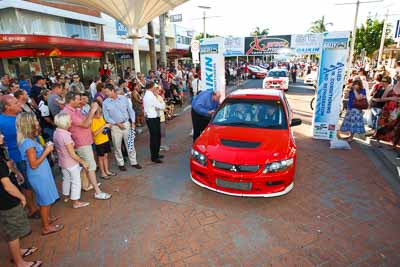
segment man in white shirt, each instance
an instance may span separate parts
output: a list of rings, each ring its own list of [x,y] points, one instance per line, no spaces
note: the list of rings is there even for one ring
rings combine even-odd
[[[95,77],[94,81],[91,83],[90,88],[91,99],[95,100],[95,96],[97,92],[97,86],[100,82],[101,84],[101,78],[102,77],[99,76]]]
[[[146,83],[146,92],[143,101],[144,111],[147,125],[149,129],[150,137],[150,144],[151,160],[156,163],[162,163],[161,159],[163,156],[159,154],[161,142],[161,138],[160,119],[159,112],[165,109],[165,103],[159,102],[156,96],[157,92],[157,88],[155,88],[154,82],[150,81]]]
[[[191,85],[192,85],[193,95],[194,96],[198,95],[202,90],[202,86],[201,81],[196,73],[194,76],[194,78]]]

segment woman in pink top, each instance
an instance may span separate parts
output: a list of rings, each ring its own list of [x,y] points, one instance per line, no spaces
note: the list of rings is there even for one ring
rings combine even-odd
[[[73,208],[80,208],[88,206],[90,202],[83,202],[79,201],[81,192],[81,179],[80,175],[81,169],[80,164],[86,169],[88,169],[88,164],[75,153],[74,147],[74,143],[71,137],[71,133],[67,130],[71,127],[71,119],[70,115],[64,112],[61,112],[55,116],[55,123],[57,127],[54,134],[53,138],[58,157],[58,162],[62,170],[63,177],[62,192],[67,202],[69,195],[72,202]]]

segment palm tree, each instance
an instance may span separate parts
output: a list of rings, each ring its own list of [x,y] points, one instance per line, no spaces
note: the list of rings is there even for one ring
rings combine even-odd
[[[165,68],[167,65],[166,43],[165,26],[166,13],[159,16],[160,32],[160,63],[161,67]]]
[[[327,26],[331,26],[334,24],[330,22],[325,22],[325,18],[323,15],[322,18],[317,20],[313,22],[312,21],[312,26],[310,27],[309,32],[315,33],[319,33],[326,32],[327,30]]]
[[[269,28],[266,28],[262,30],[259,29],[261,28],[257,26],[251,33],[251,36],[255,36],[268,35],[269,31]]]
[[[154,71],[158,70],[157,69],[157,59],[155,45],[155,38],[154,29],[152,21],[150,21],[147,26],[148,26],[148,36],[149,34],[152,38],[148,40],[149,44],[150,55],[151,63],[151,69]]]

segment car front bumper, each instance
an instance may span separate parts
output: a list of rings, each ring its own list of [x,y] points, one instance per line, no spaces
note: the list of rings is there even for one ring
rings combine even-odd
[[[294,181],[293,181],[295,170],[295,163],[292,167],[285,171],[274,173],[262,174],[262,169],[255,173],[234,173],[224,170],[217,169],[211,166],[203,166],[192,160],[191,159],[190,166],[191,171],[190,175],[193,182],[202,187],[217,192],[233,196],[252,197],[274,197],[284,195],[290,192],[294,186]],[[251,189],[247,190],[243,190],[228,188],[217,185],[217,179],[218,179],[232,183],[251,183]],[[280,181],[280,184],[272,185],[267,183],[275,183]]]

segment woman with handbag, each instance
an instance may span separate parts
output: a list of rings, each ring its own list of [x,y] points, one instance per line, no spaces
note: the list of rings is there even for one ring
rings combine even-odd
[[[349,94],[348,108],[340,129],[340,132],[348,132],[351,134],[345,138],[338,137],[344,139],[348,141],[352,141],[355,134],[365,134],[365,131],[363,118],[363,114],[362,110],[368,109],[368,102],[366,96],[366,91],[363,87],[362,81],[358,79],[359,80],[354,80],[352,84],[352,88]]]

